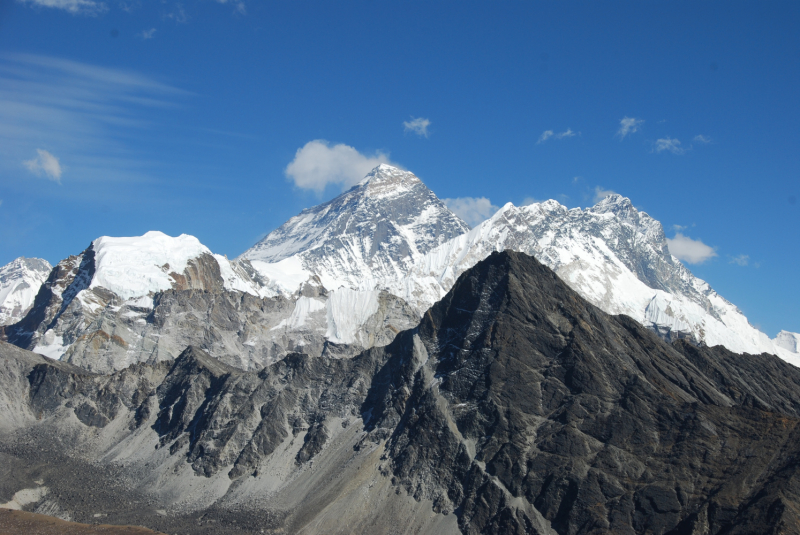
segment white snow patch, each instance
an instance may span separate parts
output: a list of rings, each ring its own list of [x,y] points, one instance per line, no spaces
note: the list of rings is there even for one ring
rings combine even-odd
[[[183,234],[177,237],[171,237],[159,231],[150,231],[140,237],[131,237],[117,238],[104,236],[95,240],[93,246],[95,253],[95,273],[90,287],[103,287],[126,299],[142,296],[172,288],[173,280],[168,274],[172,272],[182,274],[186,268],[188,261],[210,251],[193,236]]]
[[[30,504],[38,502],[47,494],[49,489],[43,486],[38,488],[23,489],[16,492],[10,501],[0,505],[0,508],[19,510]]]
[[[268,263],[256,260],[251,260],[252,267],[270,281],[270,287],[282,294],[292,294],[305,282],[313,275],[303,267],[301,258],[298,256],[293,256],[275,263]]]
[[[66,351],[67,347],[65,347],[62,336],[57,334],[52,329],[48,329],[32,351],[36,353],[55,360],[60,360]]]
[[[271,329],[274,330],[281,328],[285,328],[289,330],[295,330],[305,325],[309,316],[314,312],[322,310],[326,308],[326,303],[318,299],[302,296],[296,301],[294,310],[290,316]]]
[[[140,308],[149,309],[153,309],[153,298],[149,296],[142,296],[137,298],[127,300],[124,304],[130,306]]]
[[[774,340],[775,345],[791,353],[800,353],[800,334],[786,331],[781,331]]]
[[[375,290],[371,291],[360,291],[347,288],[339,288],[329,294],[327,305],[328,328],[326,336],[329,340],[338,343],[353,343],[357,332],[360,328],[378,309],[378,299],[380,292]]]

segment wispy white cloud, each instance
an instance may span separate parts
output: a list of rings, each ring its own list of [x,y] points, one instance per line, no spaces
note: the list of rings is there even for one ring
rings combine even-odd
[[[352,186],[362,180],[370,170],[382,163],[398,166],[390,161],[387,154],[378,152],[370,156],[364,155],[352,147],[344,144],[332,145],[324,140],[312,140],[296,151],[295,157],[285,169],[286,176],[292,180],[298,188],[313,190],[320,194],[329,184],[337,184],[346,187]]]
[[[680,155],[685,153],[685,149],[681,147],[681,142],[677,139],[667,137],[660,139],[656,140],[654,147],[655,152],[660,153],[666,151],[668,151],[674,154]]]
[[[246,15],[246,6],[244,1],[238,0],[217,0],[218,3],[223,4],[231,4],[234,6],[235,12],[242,15]]]
[[[682,234],[683,233],[677,231],[673,239],[667,238],[668,247],[671,254],[680,260],[690,264],[699,264],[717,256],[715,249],[707,245],[700,240],[695,240]]]
[[[90,15],[94,16],[105,12],[109,9],[104,2],[99,2],[92,0],[16,0],[20,3],[49,8],[60,9],[73,14]]]
[[[144,30],[139,34],[138,34],[142,39],[146,40],[154,38],[155,32],[157,31],[156,28],[152,28],[148,30]]]
[[[731,258],[729,263],[734,264],[736,264],[740,266],[747,266],[749,263],[750,258],[749,255],[743,254],[739,255]]]
[[[56,182],[60,183],[62,172],[62,168],[58,159],[48,151],[41,149],[37,149],[38,156],[34,159],[23,161],[23,164],[29,171],[37,176],[45,176]]]
[[[418,135],[426,138],[429,137],[428,127],[430,126],[431,122],[429,119],[420,117],[418,118],[414,118],[413,115],[411,121],[404,121],[403,124],[405,132],[411,132]]]
[[[709,138],[703,135],[698,135],[693,138],[693,141],[699,143],[704,144],[708,144],[712,142],[713,141]]]
[[[606,189],[600,186],[596,186],[594,189],[594,195],[593,200],[594,204],[599,202],[608,196],[618,194],[614,190]]]
[[[17,2],[31,6],[58,9],[74,14],[97,16],[110,10],[106,2],[95,0],[17,0]],[[171,11],[163,16],[181,23],[189,22],[189,15],[181,2],[175,2],[172,7]],[[142,6],[142,2],[138,0],[127,1],[121,0],[116,2],[111,2],[112,6],[116,5],[119,9],[131,14]],[[245,15],[247,11],[246,4],[243,0],[216,0],[218,4],[232,5],[236,14]]]
[[[529,197],[524,198],[521,204],[521,206],[526,206],[543,202],[543,201],[534,197]]]
[[[622,141],[627,135],[635,133],[640,129],[641,125],[645,122],[644,120],[626,116],[620,120],[620,127],[616,134]]]
[[[467,223],[470,227],[474,227],[490,217],[500,208],[492,204],[488,198],[484,197],[472,198],[474,197],[462,197],[458,198],[447,198],[442,200],[449,209]]]
[[[142,155],[134,153],[137,138],[148,135],[147,130],[156,125],[159,118],[154,112],[161,112],[174,106],[177,98],[185,98],[188,93],[132,71],[106,68],[78,62],[44,56],[17,54],[0,54],[0,174],[10,176],[19,171],[19,161],[27,160],[41,147],[70,161],[70,175],[87,181],[133,178],[144,165]]]
[[[551,138],[558,139],[563,139],[575,136],[579,134],[571,130],[569,127],[565,132],[556,133],[552,130],[547,130],[542,133],[538,139],[537,144],[543,143],[544,142]]]
[[[576,136],[577,134],[569,128],[565,131],[557,134],[555,136],[556,139],[562,139]]]

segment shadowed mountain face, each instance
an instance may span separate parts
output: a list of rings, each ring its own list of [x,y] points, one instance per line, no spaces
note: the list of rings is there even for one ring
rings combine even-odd
[[[369,402],[377,406],[368,425],[373,435],[390,434],[387,448],[396,482],[416,496],[434,499],[435,507],[457,511],[464,532],[547,532],[546,526],[559,533],[721,533],[733,526],[794,526],[797,530],[794,454],[797,450],[800,379],[799,371],[771,356],[740,356],[719,348],[697,348],[680,341],[672,348],[626,316],[610,317],[586,302],[534,259],[517,253],[494,254],[460,278],[450,293],[430,310],[419,327],[416,360],[391,358],[370,393]]]
[[[6,461],[6,481],[24,481],[44,453],[56,448],[59,468],[45,470],[40,484],[57,488],[87,456],[96,470],[111,470],[121,489],[103,489],[103,501],[79,499],[67,492],[52,492],[30,507],[69,512],[74,520],[86,519],[91,511],[108,511],[108,519],[171,532],[191,527],[193,533],[253,532],[266,531],[325,533],[334,531],[593,534],[598,533],[713,534],[800,532],[800,482],[796,460],[800,454],[800,371],[773,356],[738,355],[721,348],[696,347],[680,341],[671,346],[626,316],[609,316],[587,302],[531,256],[506,252],[492,255],[461,276],[447,296],[428,311],[417,328],[400,333],[392,343],[346,360],[293,354],[259,372],[245,372],[224,365],[198,349],[188,348],[173,364],[137,365],[112,375],[96,375],[1,344],[0,401],[10,409],[0,414],[0,453]],[[144,505],[134,514],[112,505],[130,499]],[[0,485],[0,501],[20,490],[9,484]]]

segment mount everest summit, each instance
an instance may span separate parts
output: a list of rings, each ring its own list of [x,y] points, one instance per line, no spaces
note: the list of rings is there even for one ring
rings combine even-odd
[[[32,268],[20,269],[21,258],[5,267],[0,279],[5,303],[14,279],[28,284],[28,301],[20,300],[6,316],[2,337],[19,346],[99,372],[118,370],[135,363],[175,359],[187,345],[196,345],[227,364],[246,370],[259,369],[294,350],[316,355],[351,356],[358,350],[388,343],[396,333],[414,325],[422,314],[447,293],[461,274],[494,251],[512,250],[534,255],[588,301],[610,314],[627,314],[666,340],[684,339],[709,346],[722,345],[737,353],[772,353],[798,366],[798,334],[782,332],[774,341],[753,327],[737,308],[696,277],[669,252],[661,223],[634,208],[629,199],[613,194],[587,210],[569,209],[552,200],[520,207],[508,203],[489,219],[471,230],[412,173],[383,164],[371,171],[362,182],[330,201],[299,213],[235,260],[214,254],[192,236],[170,237],[155,231],[135,238],[97,238],[83,253],[63,260],[42,280],[34,303],[30,298],[37,283]]]

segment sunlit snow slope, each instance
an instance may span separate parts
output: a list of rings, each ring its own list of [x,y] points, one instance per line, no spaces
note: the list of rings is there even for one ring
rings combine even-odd
[[[710,345],[722,344],[732,351],[753,353],[770,352],[798,365],[800,361],[793,333],[782,334],[775,341],[751,326],[743,314],[670,254],[661,223],[635,209],[628,198],[611,194],[591,208],[570,210],[553,200],[521,207],[507,204],[491,218],[470,231],[414,174],[381,164],[358,185],[329,202],[301,212],[242,255],[278,291],[291,292],[312,275],[318,276],[326,288],[348,288],[359,291],[386,290],[404,299],[421,314],[451,288],[458,276],[494,251],[509,249],[529,253],[556,271],[570,286],[608,313],[629,315],[669,340],[683,337]]]
[[[37,292],[53,267],[46,260],[35,258],[27,258],[21,257],[0,268],[0,325],[7,325],[17,322],[26,314],[33,304]]]
[[[243,254],[263,276],[290,292],[312,274],[317,275],[327,289],[334,290],[341,286],[369,291],[384,284],[386,280],[401,280],[419,259],[435,247],[469,230],[468,226],[445,206],[414,174],[383,163],[371,171],[362,182],[331,201],[301,212]]]

